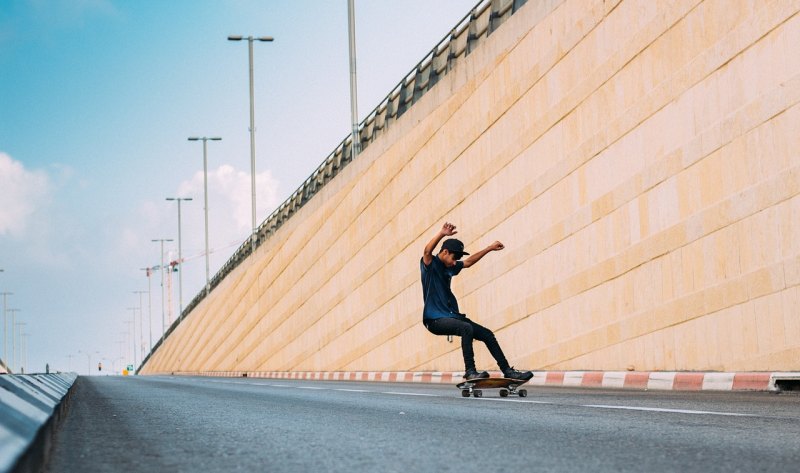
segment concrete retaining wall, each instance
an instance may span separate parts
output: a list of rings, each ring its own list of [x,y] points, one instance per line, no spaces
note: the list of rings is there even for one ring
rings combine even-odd
[[[66,400],[69,391],[77,377],[73,372],[60,374],[0,375],[0,472],[17,471],[38,471],[46,458],[46,453],[49,449],[50,435],[49,429],[54,421],[66,408]]]
[[[627,371],[797,371],[800,354],[800,74],[800,5],[798,1],[661,0],[530,0],[450,72],[216,287],[145,363],[141,373],[225,371],[457,371],[464,368],[458,344],[430,334],[421,325],[422,300],[418,268],[423,246],[446,220],[457,224],[469,251],[500,239],[507,246],[453,280],[464,313],[495,331],[512,364],[525,369]],[[481,346],[476,359],[483,370],[495,365]]]

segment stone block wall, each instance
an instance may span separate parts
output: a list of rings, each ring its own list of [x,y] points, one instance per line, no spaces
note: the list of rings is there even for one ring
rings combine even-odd
[[[455,371],[463,368],[459,344],[428,333],[421,324],[422,302],[418,265],[424,245],[446,220],[455,223],[468,250],[477,250],[498,239],[507,246],[453,279],[463,312],[495,332],[510,361],[519,368],[557,370],[797,370],[800,357],[800,90],[800,2],[785,0],[622,0],[529,0],[279,229],[205,298],[147,361],[141,373],[216,371]],[[481,343],[476,350],[479,368],[492,369],[495,365]]]

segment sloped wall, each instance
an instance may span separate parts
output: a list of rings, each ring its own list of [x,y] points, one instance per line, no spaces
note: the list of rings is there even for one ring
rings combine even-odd
[[[796,1],[687,0],[675,1],[530,1],[443,79],[380,138],[328,184],[205,298],[147,361],[141,372],[401,370],[456,371],[463,368],[459,345],[429,334],[420,323],[422,304],[418,265],[423,247],[445,220],[455,223],[469,251],[500,239],[506,246],[453,280],[464,313],[495,331],[512,364],[525,369],[750,370],[793,370],[800,358],[800,86],[800,3]],[[479,345],[476,358],[482,370],[495,367],[488,353]]]

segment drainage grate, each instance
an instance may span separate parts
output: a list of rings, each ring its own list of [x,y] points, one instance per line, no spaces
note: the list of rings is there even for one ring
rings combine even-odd
[[[800,391],[800,378],[775,378],[775,385],[779,392],[789,391]]]

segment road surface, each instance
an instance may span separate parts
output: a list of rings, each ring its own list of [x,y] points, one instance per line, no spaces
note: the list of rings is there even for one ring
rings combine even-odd
[[[677,471],[685,472],[796,471],[800,466],[800,398],[797,394],[628,391],[528,387],[529,397],[500,398],[495,391],[484,391],[484,398],[462,398],[460,392],[451,385],[172,377],[80,377],[76,383],[69,412],[57,433],[47,470],[52,472],[99,471],[153,472],[274,471],[436,472],[441,471]]]

